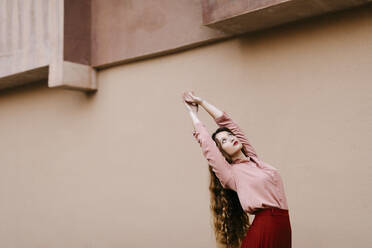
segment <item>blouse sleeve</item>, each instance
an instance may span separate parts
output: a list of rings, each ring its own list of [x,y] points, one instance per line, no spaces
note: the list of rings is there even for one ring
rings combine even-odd
[[[250,160],[252,160],[256,163],[258,167],[262,169],[277,170],[276,168],[261,160],[257,155],[256,151],[251,144],[242,130],[231,118],[225,111],[223,111],[223,115],[216,118],[215,117],[215,121],[219,127],[226,127],[230,129],[236,137],[240,140],[243,145],[243,146],[249,157],[254,157]]]
[[[258,157],[256,151],[251,144],[244,133],[240,128],[231,118],[225,111],[223,111],[223,115],[216,118],[215,119],[216,124],[220,127],[226,127],[230,129],[233,133],[240,141],[243,145],[243,147],[246,152],[248,156],[253,156],[257,158]]]
[[[199,144],[202,150],[203,155],[207,159],[208,163],[212,168],[220,182],[223,187],[226,188],[234,189],[233,184],[233,178],[231,170],[231,165],[227,162],[225,158],[222,154],[214,141],[207,130],[205,125],[201,122],[199,122],[194,125],[196,129],[192,133],[195,138]]]

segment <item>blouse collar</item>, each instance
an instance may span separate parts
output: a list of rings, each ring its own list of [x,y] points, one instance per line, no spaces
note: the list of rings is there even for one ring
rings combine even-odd
[[[234,160],[233,159],[233,163],[237,163],[248,162],[252,159],[248,156],[247,158],[243,158],[242,160],[242,158],[238,158]]]

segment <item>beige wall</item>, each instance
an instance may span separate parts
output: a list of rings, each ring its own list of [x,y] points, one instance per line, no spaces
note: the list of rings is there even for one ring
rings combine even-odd
[[[293,248],[365,247],[370,246],[372,177],[371,161],[372,88],[370,72],[372,63],[371,8],[362,11],[295,24],[179,53],[111,68],[98,73],[99,91],[94,95],[48,88],[45,82],[0,92],[1,139],[0,194],[0,247],[90,247],[215,247],[210,218],[207,165],[198,145],[193,138],[191,121],[179,96],[185,90],[191,89],[228,113],[241,125],[263,159],[279,169],[285,184],[293,230]],[[200,116],[212,133],[217,127],[202,109]]]

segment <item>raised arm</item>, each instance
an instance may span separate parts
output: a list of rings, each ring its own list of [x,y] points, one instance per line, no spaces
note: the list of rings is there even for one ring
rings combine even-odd
[[[209,164],[224,188],[229,188],[234,189],[234,181],[231,170],[231,166],[226,160],[211,137],[204,124],[200,121],[194,124],[195,129],[192,133],[195,138],[199,144],[202,150],[203,155],[207,160]]]
[[[217,177],[221,183],[224,188],[236,189],[234,179],[232,175],[231,166],[226,160],[220,151],[210,135],[206,127],[198,118],[196,113],[197,109],[196,107],[184,102],[189,111],[190,116],[192,120],[194,128],[192,134],[199,144],[202,150],[202,153],[208,162],[209,166],[211,166]]]
[[[271,170],[276,169],[276,168],[262,161],[258,156],[256,151],[253,147],[248,139],[245,134],[235,121],[234,122],[230,116],[224,111],[220,110],[216,107],[210,103],[200,97],[194,95],[192,91],[187,94],[186,100],[187,98],[190,102],[194,102],[202,106],[214,119],[216,123],[219,127],[226,127],[230,129],[233,133],[240,141],[243,145],[243,148],[249,157],[253,157],[253,161],[257,164],[257,166],[264,169],[265,168]]]
[[[223,111],[221,116],[218,116],[218,117],[214,119],[216,123],[219,127],[225,127],[229,128],[240,141],[242,143],[245,150],[248,156],[253,156],[257,158],[258,158],[257,152],[256,151],[249,141],[244,133],[241,129],[231,118],[225,111]]]
[[[246,152],[248,156],[253,156],[258,157],[256,150],[253,147],[250,142],[247,138],[245,134],[237,124],[232,119],[225,111],[222,111],[217,108],[210,103],[203,99],[200,104],[214,119],[216,123],[219,127],[226,127],[230,129],[233,133],[240,141],[243,145],[244,149]]]
[[[257,154],[255,150],[243,132],[240,128],[231,118],[225,111],[223,111],[221,116],[219,116],[215,118],[215,122],[221,127],[228,127],[242,143],[244,148],[248,155],[248,156],[253,157],[253,161],[256,163],[259,168],[273,170],[277,170],[276,168],[258,158]]]

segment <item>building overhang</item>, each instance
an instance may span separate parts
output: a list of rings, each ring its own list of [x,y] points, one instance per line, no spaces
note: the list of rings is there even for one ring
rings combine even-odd
[[[90,32],[91,26],[91,0],[64,0],[34,1],[23,0],[19,1],[0,1],[0,14],[5,16],[0,26],[0,89],[8,88],[38,81],[47,81],[49,87],[58,87],[66,89],[85,91],[93,91],[97,89],[95,77],[95,70],[90,66],[91,38]]]
[[[372,0],[248,0],[202,0],[203,16],[203,25],[232,34],[240,34],[264,29],[286,23],[292,22],[327,13],[334,12],[366,4],[372,2]]]

